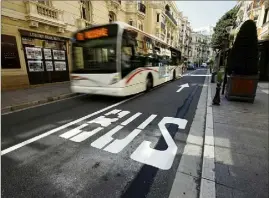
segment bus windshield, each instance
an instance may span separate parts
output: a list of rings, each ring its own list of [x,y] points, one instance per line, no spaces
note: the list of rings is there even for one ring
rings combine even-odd
[[[117,72],[116,65],[116,43],[117,38],[115,37],[111,37],[109,38],[102,38],[91,40],[85,40],[87,41],[73,43],[72,49],[73,63],[73,73],[115,73]]]

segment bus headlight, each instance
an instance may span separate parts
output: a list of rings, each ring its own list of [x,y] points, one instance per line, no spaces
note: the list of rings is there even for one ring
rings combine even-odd
[[[120,79],[120,78],[119,74],[116,74],[112,79],[110,84],[114,84],[118,82]]]

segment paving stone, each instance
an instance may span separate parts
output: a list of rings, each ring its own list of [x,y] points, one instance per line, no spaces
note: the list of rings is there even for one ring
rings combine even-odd
[[[229,176],[229,166],[227,165],[222,164],[218,163],[215,163],[215,169],[216,177],[219,175],[224,175]]]
[[[228,187],[222,185],[216,184],[216,198],[233,198],[233,190],[232,188],[228,188]]]
[[[221,106],[213,106],[213,116],[215,156],[216,197],[231,197],[231,188],[232,190],[232,198],[260,198],[268,197],[268,135],[269,131],[268,100],[268,95],[262,94],[257,94],[253,104],[242,102],[228,101],[222,94],[221,99]],[[216,92],[214,83],[211,87],[212,95]]]

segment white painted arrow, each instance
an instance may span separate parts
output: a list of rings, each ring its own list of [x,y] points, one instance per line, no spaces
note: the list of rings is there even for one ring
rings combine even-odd
[[[189,84],[187,82],[186,84],[180,85],[180,88],[175,92],[179,92],[183,89],[189,87]]]

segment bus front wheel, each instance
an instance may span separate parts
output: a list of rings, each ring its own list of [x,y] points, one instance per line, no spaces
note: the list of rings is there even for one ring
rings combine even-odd
[[[146,91],[148,91],[152,89],[153,85],[153,79],[151,75],[148,75],[146,81]]]

